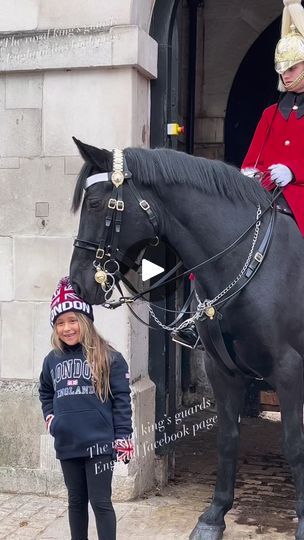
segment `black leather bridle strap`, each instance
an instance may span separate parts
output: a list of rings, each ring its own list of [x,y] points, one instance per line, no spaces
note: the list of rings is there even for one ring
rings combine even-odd
[[[115,195],[116,189],[117,188],[113,187],[112,194],[111,198],[109,199],[105,223],[103,230],[102,236],[99,242],[96,252],[96,258],[100,261],[104,259],[105,254],[109,255],[110,254],[109,250],[111,250],[113,238],[113,229],[112,225],[114,216],[116,211],[116,205],[114,204],[116,200]]]
[[[167,326],[172,327],[173,327],[179,322],[180,322],[184,315],[187,311],[191,303],[194,299],[195,293],[194,288],[190,293],[186,301],[185,302],[176,318]]]
[[[122,195],[123,186],[121,184],[116,190],[116,207],[114,213],[112,229],[111,240],[108,252],[109,256],[113,255],[114,259],[115,258],[118,245],[119,234],[121,230],[122,216],[124,205]],[[122,208],[119,210],[117,209]]]
[[[85,240],[83,240],[76,238],[73,243],[74,247],[78,248],[79,249],[83,249],[96,252],[97,248],[98,248],[99,244]]]
[[[108,303],[104,304],[104,306],[110,309],[114,309],[125,303],[128,304],[140,298],[148,302],[149,301],[144,295],[158,288],[167,283],[167,279],[171,277],[183,264],[180,260],[172,269],[158,280],[154,285],[147,289],[143,292],[138,292],[128,279],[119,271],[115,273],[118,278],[120,282],[121,280],[124,284],[135,296],[129,297],[125,297],[120,287],[119,282],[115,284],[117,288],[122,295],[120,299],[116,302]],[[124,263],[124,258],[122,258],[121,262]]]
[[[141,292],[137,291],[125,276],[119,272],[117,275],[122,282],[132,291],[130,292],[136,293],[136,297],[132,297],[132,301],[134,301],[140,298],[142,298],[146,300],[143,296],[160,287],[164,284],[167,284],[167,279],[171,277],[183,264],[182,261],[180,261],[172,268],[154,284],[143,292]]]
[[[181,309],[176,318],[168,325],[167,326],[173,328],[183,317],[187,311],[190,305],[194,298],[195,290],[194,292],[194,288],[190,293],[184,304]],[[159,330],[159,328],[157,327],[152,326],[147,323],[138,316],[132,308],[128,302],[127,305],[134,316],[134,317],[144,325],[154,330]],[[131,291],[135,291],[135,288],[134,288],[129,281],[127,286]],[[123,295],[123,292],[119,283],[117,283],[116,286],[119,292]],[[149,300],[145,299],[143,299],[147,301]]]
[[[269,223],[266,232],[260,245],[252,261],[248,267],[244,277],[249,278],[251,275],[261,263],[266,254],[267,251],[270,244],[271,239],[274,226],[276,213],[273,208],[271,215]]]
[[[215,357],[220,365],[223,364],[227,368],[229,373],[233,374],[240,371],[237,366],[233,361],[230,355],[227,350],[226,346],[224,342],[223,337],[218,318],[212,320],[208,319],[206,322],[207,330],[204,334],[204,344],[209,348],[211,344],[213,357]]]
[[[156,216],[152,210],[149,203],[144,199],[143,199],[138,191],[135,186],[132,179],[128,180],[128,184],[133,194],[138,202],[140,206],[146,213],[153,227],[156,237],[159,233],[159,228]]]
[[[226,368],[230,374],[240,373],[242,375],[261,378],[260,374],[251,368],[248,368],[248,372],[246,373],[234,362],[229,353],[225,344],[220,324],[220,320],[222,317],[222,312],[216,312],[215,318],[211,319],[205,316],[201,318],[201,322],[206,322],[207,329],[204,333],[204,343],[212,347],[213,353],[219,364]],[[249,266],[246,273],[243,277],[243,284],[232,294],[215,304],[214,306],[221,304],[221,308],[228,303],[248,285],[259,269],[266,256],[270,246],[275,223],[276,211],[273,207],[271,214],[269,223],[266,232],[260,245],[253,259],[253,261]],[[258,253],[260,255],[256,257]]]
[[[141,265],[141,260],[140,262],[134,261],[124,253],[117,249],[116,254],[116,258],[119,262],[124,264],[130,269],[137,271]],[[94,242],[90,242],[86,240],[76,239],[75,239],[74,243],[74,247],[76,247],[79,249],[85,249],[87,250],[96,252],[100,245]]]

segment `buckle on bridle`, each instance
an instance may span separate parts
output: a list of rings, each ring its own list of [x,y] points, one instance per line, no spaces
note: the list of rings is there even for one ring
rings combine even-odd
[[[124,201],[120,200],[117,200],[116,203],[116,210],[119,211],[124,211]]]
[[[150,205],[149,204],[146,200],[141,200],[139,204],[141,208],[145,211],[149,210],[150,209]]]
[[[111,208],[109,209],[115,210],[117,201],[115,200],[117,199],[111,198],[110,198],[108,202],[108,208]]]
[[[108,202],[108,208],[119,211],[124,211],[124,201],[120,200],[117,200],[113,198],[110,198]]]
[[[103,259],[105,251],[104,253],[104,249],[100,248],[98,248],[96,252],[96,256],[95,254],[96,259]]]
[[[262,253],[260,252],[256,252],[254,256],[254,259],[259,263],[261,263],[264,257]]]

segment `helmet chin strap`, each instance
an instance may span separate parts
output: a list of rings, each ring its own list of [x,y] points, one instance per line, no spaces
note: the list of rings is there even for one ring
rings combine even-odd
[[[291,90],[297,86],[299,82],[301,82],[304,78],[304,70],[303,70],[294,81],[288,84],[285,84],[282,80],[283,84],[287,91],[290,90]],[[282,77],[280,78],[282,79]]]

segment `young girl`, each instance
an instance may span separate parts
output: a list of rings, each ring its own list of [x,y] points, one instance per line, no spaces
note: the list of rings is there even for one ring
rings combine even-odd
[[[88,540],[88,500],[94,511],[99,540],[116,540],[116,518],[111,499],[111,484],[114,458],[127,463],[132,455],[133,450],[130,438],[132,431],[128,365],[121,354],[114,350],[97,332],[93,324],[93,307],[77,297],[67,276],[60,281],[51,301],[51,324],[53,328],[52,343],[53,349],[44,360],[40,381],[39,394],[46,426],[53,437],[56,456],[60,461],[66,486],[68,490],[69,510],[69,521],[72,540]]]

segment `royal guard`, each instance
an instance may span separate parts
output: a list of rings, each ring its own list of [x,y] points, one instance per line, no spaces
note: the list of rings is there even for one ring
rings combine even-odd
[[[260,177],[263,172],[262,182],[266,189],[271,190],[277,186],[283,189],[282,193],[295,218],[301,232],[304,236],[304,149],[303,145],[304,137],[304,10],[301,4],[301,0],[284,0],[284,6],[282,25],[282,34],[275,51],[275,69],[279,76],[279,89],[281,94],[278,102],[265,109],[259,122],[247,154],[242,165],[242,171],[244,175]]]

